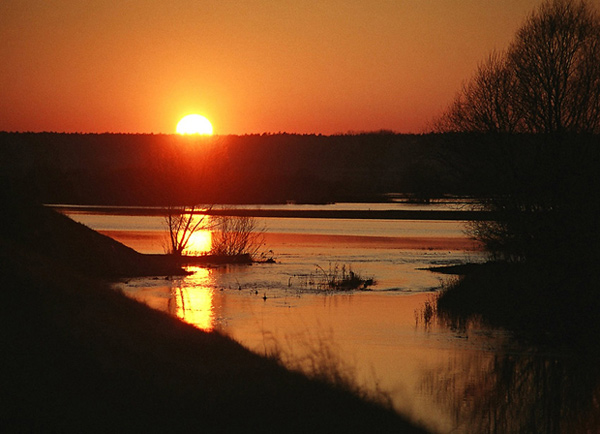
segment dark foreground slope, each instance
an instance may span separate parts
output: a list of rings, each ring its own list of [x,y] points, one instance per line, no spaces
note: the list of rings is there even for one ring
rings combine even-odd
[[[182,274],[183,270],[175,264],[170,264],[163,255],[144,255],[108,237],[94,231],[49,208],[20,202],[9,196],[3,203],[5,207],[0,215],[0,234],[8,249],[25,249],[27,253],[43,256],[54,262],[57,267],[68,265],[71,269],[84,275],[109,278],[145,275],[169,275]]]
[[[394,413],[360,399],[350,393],[285,370],[272,361],[253,354],[231,340],[216,333],[205,333],[164,314],[150,309],[73,270],[65,258],[47,258],[39,248],[15,243],[4,235],[0,239],[0,289],[2,293],[0,339],[0,432],[7,432],[376,432],[421,432],[406,423]]]
[[[444,272],[455,272],[463,276],[442,291],[437,301],[438,314],[450,320],[452,324],[465,324],[469,319],[478,318],[493,326],[504,328],[534,344],[571,349],[578,354],[586,354],[596,357],[600,356],[600,345],[598,338],[600,331],[600,297],[598,293],[598,274],[597,265],[587,264],[582,260],[578,268],[571,266],[566,269],[556,264],[552,266],[498,262],[492,262],[447,270]]]

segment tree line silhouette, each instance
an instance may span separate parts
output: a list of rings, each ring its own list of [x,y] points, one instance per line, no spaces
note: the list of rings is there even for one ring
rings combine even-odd
[[[172,135],[114,134],[9,133],[0,133],[0,162],[1,176],[6,187],[45,203],[105,204],[118,205],[155,205],[217,203],[283,203],[290,201],[317,203],[336,201],[380,200],[389,192],[399,192],[418,199],[425,199],[446,194],[470,194],[478,190],[456,171],[446,139],[441,135],[403,135],[388,133],[371,133],[333,136],[280,134],[235,136],[189,137]]]

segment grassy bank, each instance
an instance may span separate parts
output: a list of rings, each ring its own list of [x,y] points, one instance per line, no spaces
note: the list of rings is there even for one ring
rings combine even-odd
[[[111,289],[98,278],[120,275],[126,264],[140,264],[137,273],[150,264],[122,247],[90,234],[87,229],[67,222],[35,207],[22,207],[19,220],[16,213],[3,213],[2,219],[6,226],[0,232],[0,259],[3,271],[0,275],[2,327],[0,331],[2,354],[0,361],[0,431],[8,432],[293,432],[421,432],[391,411],[375,403],[365,401],[344,389],[285,370],[274,361],[251,353],[235,342],[217,333],[205,333],[176,319],[140,304]]]
[[[490,325],[509,329],[519,336],[544,344],[568,346],[579,351],[590,351],[600,353],[597,337],[600,330],[600,299],[597,288],[597,273],[590,273],[589,266],[581,269],[514,263],[489,263],[460,267],[452,271],[463,276],[451,283],[442,291],[437,301],[438,314],[457,324],[463,323],[472,318],[481,318]]]
[[[148,275],[172,275],[185,273],[179,265],[162,257],[142,254],[108,237],[98,233],[77,222],[48,208],[21,202],[14,200],[3,200],[5,207],[0,215],[0,236],[4,242],[4,248],[8,250],[21,249],[29,254],[42,256],[56,263],[57,268],[65,264],[74,271],[84,275],[105,278]]]

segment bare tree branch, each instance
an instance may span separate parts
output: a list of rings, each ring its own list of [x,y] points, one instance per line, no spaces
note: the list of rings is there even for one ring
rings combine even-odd
[[[203,208],[194,205],[190,208],[179,206],[172,206],[168,207],[165,221],[169,234],[169,238],[170,244],[169,249],[169,253],[174,255],[181,256],[188,247],[192,236],[199,231],[211,229],[213,227],[208,215],[213,205]]]
[[[566,0],[548,0],[528,18],[505,53],[492,53],[486,61],[480,65],[471,80],[464,86],[450,106],[434,126],[437,131],[510,133],[515,132],[550,133],[580,132],[600,133],[600,15],[588,3]]]

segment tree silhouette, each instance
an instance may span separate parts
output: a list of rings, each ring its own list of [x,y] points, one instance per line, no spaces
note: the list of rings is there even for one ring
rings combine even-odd
[[[462,89],[457,95],[448,109],[436,123],[436,129],[443,132],[451,131],[466,132],[506,132],[511,133],[517,131],[521,120],[514,101],[514,91],[516,79],[514,70],[509,67],[505,53],[493,52],[486,61],[480,64],[474,76]]]
[[[493,53],[488,60],[480,65],[471,80],[464,86],[448,109],[436,123],[436,129],[440,131],[562,133],[600,133],[600,17],[597,11],[584,1],[549,0],[533,12],[517,32],[514,40],[505,53]]]
[[[505,52],[492,54],[477,70],[436,124],[437,131],[470,132],[484,133],[495,145],[488,150],[488,161],[476,161],[480,166],[472,182],[494,186],[486,200],[481,200],[481,207],[496,214],[495,222],[473,222],[471,233],[499,258],[519,261],[535,259],[544,262],[560,263],[574,261],[566,259],[583,246],[596,243],[592,216],[597,212],[596,202],[588,199],[599,193],[597,138],[595,134],[600,133],[600,17],[597,10],[584,1],[548,0],[528,17]],[[518,138],[510,133],[523,133]]]
[[[197,232],[213,228],[207,214],[213,206],[203,209],[196,206],[188,207],[183,207],[171,206],[167,208],[167,213],[165,217],[165,223],[168,230],[169,240],[168,253],[177,256],[181,256],[188,247],[193,235]]]
[[[260,226],[255,217],[245,216],[233,216],[221,215],[215,217],[215,230],[212,235],[211,250],[212,254],[220,256],[228,256],[233,257],[243,255],[247,255],[251,258],[255,256],[264,243],[263,237],[265,228]]]

